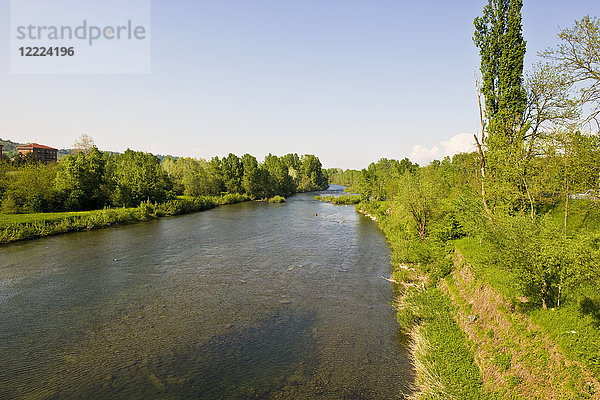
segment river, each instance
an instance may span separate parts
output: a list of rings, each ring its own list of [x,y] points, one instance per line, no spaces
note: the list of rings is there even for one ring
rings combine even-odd
[[[339,206],[313,201],[313,193],[295,195],[282,204],[247,202],[198,213],[155,220],[122,227],[54,236],[0,247],[0,399],[397,399],[408,393],[413,375],[405,343],[395,319],[392,284],[380,278],[390,273],[390,250],[374,222],[356,213],[353,206]]]

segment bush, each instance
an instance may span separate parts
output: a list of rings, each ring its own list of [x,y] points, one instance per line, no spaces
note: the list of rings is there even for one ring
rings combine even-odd
[[[277,195],[268,200],[269,203],[282,203],[286,202],[286,199],[284,197]]]
[[[325,202],[329,202],[336,205],[352,205],[360,203],[361,199],[360,195],[342,195],[340,196],[315,196],[314,199],[318,201]]]

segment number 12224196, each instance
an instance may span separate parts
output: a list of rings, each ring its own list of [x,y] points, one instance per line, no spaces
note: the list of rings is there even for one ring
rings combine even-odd
[[[20,56],[57,56],[61,57],[68,56],[75,56],[75,51],[73,47],[19,47]]]

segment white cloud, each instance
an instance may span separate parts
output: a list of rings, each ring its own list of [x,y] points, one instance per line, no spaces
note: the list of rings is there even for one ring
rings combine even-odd
[[[442,159],[447,156],[451,157],[456,154],[464,152],[470,152],[475,150],[475,145],[473,135],[474,134],[466,133],[456,135],[447,141],[442,141],[438,146],[434,146],[430,148],[419,145],[414,145],[410,157],[411,161],[424,165],[435,159]]]
[[[431,148],[424,147],[419,145],[414,145],[412,152],[409,158],[414,162],[421,164],[426,163],[436,158],[439,158],[439,147],[435,146]]]

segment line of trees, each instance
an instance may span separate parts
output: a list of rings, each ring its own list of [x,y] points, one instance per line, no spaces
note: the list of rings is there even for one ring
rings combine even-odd
[[[208,161],[199,159],[166,157],[161,159],[153,154],[129,150],[121,154],[99,151],[89,139],[78,150],[78,154],[66,156],[57,163],[45,164],[26,159],[0,162],[0,212],[12,213],[91,210],[109,206],[135,207],[144,201],[163,202],[179,195],[196,196],[229,193],[245,194],[255,198],[265,198],[277,195],[287,196],[300,191],[322,190],[328,188],[328,179],[317,156],[290,154],[280,157],[269,154],[261,164],[254,156],[246,154],[241,157],[231,154],[224,158],[215,157]]]
[[[541,53],[539,62],[525,75],[523,65],[526,44],[522,35],[521,0],[489,0],[481,17],[476,18],[474,41],[481,53],[481,80],[478,84],[481,108],[481,130],[474,138],[478,150],[419,167],[406,160],[398,161],[383,159],[361,171],[330,170],[332,182],[352,185],[350,191],[359,192],[365,201],[360,207],[391,222],[395,246],[401,247],[401,261],[420,263],[438,277],[450,272],[447,241],[466,235],[479,237],[490,265],[515,274],[521,293],[543,308],[560,306],[566,296],[573,295],[581,285],[597,285],[600,275],[597,264],[600,259],[600,143],[598,118],[600,113],[600,20],[587,16],[559,34],[559,46]]]

